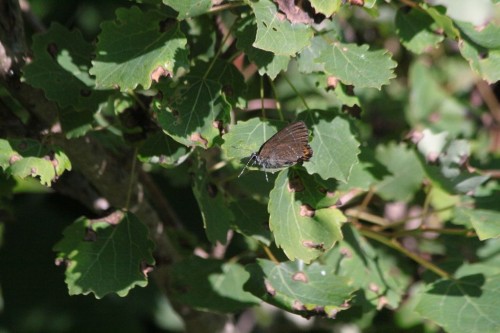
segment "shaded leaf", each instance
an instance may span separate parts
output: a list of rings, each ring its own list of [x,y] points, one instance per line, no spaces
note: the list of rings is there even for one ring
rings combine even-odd
[[[231,223],[231,227],[245,236],[250,237],[262,243],[267,246],[270,246],[271,242],[271,236],[268,225],[269,216],[267,212],[267,207],[263,204],[251,199],[240,199],[230,204],[230,208],[234,216],[234,219]]]
[[[63,237],[54,247],[54,251],[58,252],[58,260],[67,262],[66,279],[70,295],[94,293],[96,298],[101,298],[110,293],[115,293],[121,296],[126,296],[135,285],[143,287],[147,285],[147,279],[142,270],[149,265],[154,265],[154,260],[152,254],[154,243],[149,239],[147,227],[131,213],[125,213],[117,211],[107,217],[95,220],[81,217],[63,231]]]
[[[57,102],[61,108],[71,107],[75,110],[97,111],[98,105],[106,100],[110,93],[109,91],[101,91],[95,90],[95,80],[88,74],[91,66],[91,58],[94,51],[93,46],[85,41],[78,30],[70,31],[58,23],[53,23],[46,33],[34,36],[32,49],[34,53],[34,60],[23,68],[25,80],[32,86],[42,89],[49,100]],[[86,118],[79,121],[80,126],[84,126],[90,123],[91,119]],[[78,112],[72,112],[74,117],[80,117]]]
[[[422,53],[431,47],[436,47],[438,43],[442,42],[445,37],[437,33],[435,27],[433,26],[434,20],[428,15],[420,10],[412,9],[408,12],[403,9],[399,9],[396,14],[395,22],[398,34],[404,46],[411,51],[418,54]]]
[[[161,132],[157,132],[147,138],[142,145],[138,152],[138,157],[140,161],[153,164],[158,164],[164,167],[174,167],[184,162],[191,152],[184,146],[180,144]]]
[[[222,85],[215,79],[204,74],[209,70],[207,64],[202,63],[195,67],[186,77],[184,81],[174,88],[166,87],[161,88],[164,96],[163,100],[155,104],[155,109],[158,113],[158,119],[164,131],[175,140],[187,146],[199,146],[204,148],[208,148],[212,146],[215,138],[220,135],[220,130],[225,124],[229,122],[229,112],[231,107],[222,94]]]
[[[227,239],[227,233],[229,229],[231,221],[234,220],[234,217],[218,188],[215,184],[210,182],[204,165],[200,161],[193,176],[193,192],[201,212],[206,233],[209,241],[215,244],[219,242],[226,245]]]
[[[234,263],[226,263],[223,261],[211,259],[204,259],[197,257],[191,257],[173,265],[170,270],[171,274],[172,296],[177,301],[194,308],[202,310],[207,310],[228,313],[238,312],[259,303],[259,299],[248,292],[243,290],[243,284],[250,276],[241,265]]]
[[[254,17],[248,17],[243,19],[239,22],[235,32],[237,39],[236,44],[237,48],[245,52],[249,59],[251,61],[257,66],[261,75],[267,74],[271,79],[275,79],[280,72],[286,70],[290,60],[290,56],[286,55],[277,55],[272,52],[263,50],[255,47],[253,44],[255,40],[257,32],[257,25]]]
[[[145,90],[151,86],[154,73],[173,76],[180,67],[188,68],[188,64],[186,48],[187,41],[178,24],[167,25],[162,32],[160,22],[168,18],[156,11],[142,12],[137,6],[129,9],[120,8],[116,12],[117,20],[104,22],[101,26],[102,31],[99,36],[99,40],[97,44],[97,55],[93,62],[93,68],[89,71],[96,76],[97,87],[112,88],[119,87],[122,92],[130,89],[134,89],[140,84]]]

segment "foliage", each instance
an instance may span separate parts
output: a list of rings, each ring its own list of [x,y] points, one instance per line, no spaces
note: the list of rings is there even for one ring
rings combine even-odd
[[[28,36],[30,60],[23,64],[22,57],[12,57],[20,68],[2,74],[2,117],[0,145],[0,244],[20,241],[9,234],[8,219],[17,217],[16,200],[28,200],[18,194],[48,187],[81,203],[87,210],[58,230],[61,240],[52,244],[59,265],[64,266],[69,295],[92,294],[103,303],[114,294],[132,299],[137,286],[158,285],[154,290],[173,322],[183,322],[174,328],[154,318],[155,327],[192,331],[216,331],[245,312],[261,313],[253,323],[258,331],[273,330],[270,320],[281,321],[274,311],[265,315],[255,305],[269,303],[282,311],[310,318],[309,327],[321,328],[350,323],[369,333],[383,322],[388,332],[412,329],[430,332],[499,332],[500,320],[497,311],[500,255],[499,158],[500,50],[499,5],[497,1],[476,3],[475,21],[466,16],[463,3],[451,1],[402,1],[182,0],[140,0],[115,4],[114,16],[103,21],[94,40],[87,40],[88,32],[52,22],[46,31]],[[309,161],[278,170],[260,170],[250,163],[243,172],[249,156],[288,123],[300,120],[308,126],[313,157]],[[0,46],[15,50],[1,33]],[[2,268],[9,260],[1,257]]]

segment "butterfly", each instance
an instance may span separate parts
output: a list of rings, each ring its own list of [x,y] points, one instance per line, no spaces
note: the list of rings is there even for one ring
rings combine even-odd
[[[260,147],[259,151],[251,154],[247,163],[238,177],[241,176],[250,163],[255,164],[261,167],[266,171],[270,171],[290,166],[310,160],[313,155],[313,151],[308,142],[309,134],[308,129],[303,121],[299,121],[290,124],[278,132],[269,139]],[[267,180],[267,172],[266,177]]]

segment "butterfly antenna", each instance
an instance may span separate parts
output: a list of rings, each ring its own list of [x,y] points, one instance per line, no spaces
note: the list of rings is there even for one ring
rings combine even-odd
[[[238,178],[240,178],[244,172],[248,167],[248,166],[250,163],[250,162],[254,161],[256,156],[254,155],[256,154],[252,154],[249,159],[245,166],[242,170],[238,176]]]

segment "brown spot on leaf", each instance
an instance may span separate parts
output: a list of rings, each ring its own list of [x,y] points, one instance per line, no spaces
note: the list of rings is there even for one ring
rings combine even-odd
[[[141,270],[145,277],[147,277],[149,273],[153,271],[153,266],[152,266],[148,264],[144,261],[141,261]]]
[[[347,0],[349,4],[356,6],[360,6],[360,7],[364,6],[364,0]]]
[[[58,48],[56,43],[52,42],[47,45],[47,51],[52,58],[55,59],[56,59],[58,52]]]
[[[439,153],[437,152],[429,152],[426,156],[426,160],[431,163],[436,163],[438,161],[439,157]]]
[[[217,186],[212,183],[208,183],[207,186],[207,191],[208,195],[212,198],[214,198],[216,197],[218,193],[218,189]]]
[[[304,190],[304,187],[300,177],[295,176],[297,177],[290,178],[288,184],[288,188],[289,192],[300,192]]]
[[[351,258],[352,256],[352,255],[351,251],[347,248],[341,248],[340,250],[340,254],[345,257],[347,258]]]
[[[377,294],[378,294],[380,290],[378,285],[376,283],[372,282],[370,283],[369,284],[369,290]]]
[[[168,71],[168,70],[161,66],[160,66],[153,70],[153,71],[151,74],[151,79],[155,82],[159,82],[159,81],[162,76],[165,77],[171,77],[172,75],[172,73]]]
[[[330,310],[330,312],[326,314],[328,318],[333,319],[335,319],[336,316],[339,311],[337,309],[334,309]]]
[[[124,212],[120,211],[116,211],[105,217],[100,219],[94,220],[92,221],[103,221],[108,223],[112,225],[117,225],[122,220],[124,216]]]
[[[303,272],[299,271],[301,272],[297,272],[292,276],[292,280],[301,282],[308,283],[308,279],[307,275]]]
[[[89,97],[91,94],[91,90],[86,88],[80,90],[80,95],[84,97]]]
[[[37,173],[37,169],[38,168],[32,167],[30,171],[31,175],[36,175]]]
[[[329,76],[327,79],[327,88],[331,89],[335,89],[338,85],[339,81],[337,77],[333,76]]]
[[[270,296],[274,296],[276,295],[276,291],[272,285],[271,285],[269,281],[265,280],[264,282],[266,291]]]
[[[406,139],[408,139],[414,144],[416,144],[421,141],[424,136],[423,132],[415,130],[411,130],[406,136]]]
[[[23,158],[19,155],[14,155],[10,157],[9,160],[9,164],[12,165],[16,162],[22,159]]]
[[[315,211],[312,207],[307,204],[303,204],[302,206],[301,204],[300,215],[303,216],[308,217],[312,217],[315,215]]]
[[[317,314],[324,315],[326,314],[325,311],[324,307],[322,306],[316,306],[314,309],[314,310]]]
[[[201,143],[205,148],[207,148],[208,142],[200,133],[196,132],[197,133],[193,133],[190,137],[190,140],[193,142]]]
[[[302,245],[308,248],[324,251],[324,243],[316,243],[312,241],[308,240],[306,240],[302,242]]]
[[[94,242],[97,241],[97,234],[93,229],[89,228],[87,228],[84,237],[84,241]]]
[[[297,300],[294,300],[292,306],[293,309],[297,311],[305,311],[306,309],[303,303]]]

